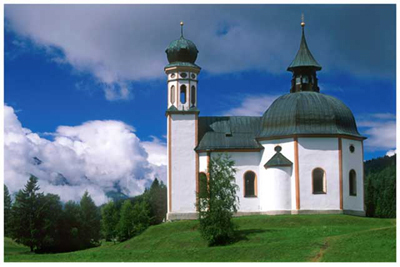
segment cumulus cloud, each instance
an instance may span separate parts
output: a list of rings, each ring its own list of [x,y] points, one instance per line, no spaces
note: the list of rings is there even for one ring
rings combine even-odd
[[[389,150],[394,150],[396,147],[396,124],[395,115],[390,113],[373,113],[375,114],[364,115],[358,120],[357,125],[359,127],[362,134],[367,136],[368,138],[365,142],[366,149],[370,151]]]
[[[278,97],[279,96],[271,95],[249,95],[244,97],[242,101],[239,105],[238,107],[235,107],[227,111],[222,115],[227,116],[261,116]]]
[[[91,194],[97,205],[107,201],[106,192],[111,191],[117,191],[132,196],[142,193],[155,177],[165,181],[166,177],[166,164],[161,155],[165,151],[164,144],[156,138],[153,142],[142,142],[135,134],[134,128],[120,121],[90,121],[78,126],[59,126],[53,135],[53,141],[42,138],[28,129],[22,127],[12,107],[6,105],[4,109],[5,128],[4,137],[5,165],[5,182],[12,193],[22,189],[31,173],[39,178],[39,185],[44,192],[59,194],[62,201],[73,200],[79,200],[86,189]]]
[[[396,154],[396,150],[389,150],[388,152],[387,150],[386,156],[389,156],[390,157]]]
[[[184,36],[195,42],[200,52],[197,63],[207,72],[216,74],[252,70],[266,71],[272,73],[283,73],[294,57],[300,43],[300,14],[306,10],[306,28],[308,44],[314,55],[324,69],[333,69],[357,75],[391,78],[395,76],[395,5],[239,5],[7,5],[5,8],[6,30],[15,32],[20,40],[27,39],[37,47],[41,47],[50,58],[61,64],[70,64],[75,70],[92,74],[103,87],[106,98],[110,100],[129,99],[132,89],[125,85],[130,81],[159,78],[164,78],[163,68],[167,63],[165,49],[170,42],[179,37],[179,21],[183,20],[185,24]],[[24,43],[17,39],[15,47]],[[8,50],[5,55],[12,57]]]

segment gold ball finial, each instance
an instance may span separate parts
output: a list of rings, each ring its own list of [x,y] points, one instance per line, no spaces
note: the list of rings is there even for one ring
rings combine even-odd
[[[304,15],[302,12],[301,20],[302,18],[301,26],[304,27],[305,25],[304,19]]]
[[[181,21],[180,24],[182,27],[184,25],[183,21]]]

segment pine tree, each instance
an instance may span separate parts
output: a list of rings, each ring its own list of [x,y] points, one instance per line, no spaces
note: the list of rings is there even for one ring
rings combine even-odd
[[[101,210],[102,218],[102,228],[103,234],[106,240],[108,241],[113,240],[114,242],[117,235],[117,227],[119,220],[119,215],[115,205],[113,201],[111,201],[104,205]]]
[[[220,154],[215,157],[211,158],[209,165],[209,183],[207,189],[207,196],[198,197],[198,205],[200,226],[200,230],[203,238],[207,240],[210,246],[227,244],[235,237],[235,227],[232,221],[233,214],[237,212],[238,206],[238,198],[236,194],[238,187],[235,183],[235,176],[234,161],[226,154]]]
[[[16,195],[15,201],[12,207],[11,237],[17,242],[29,247],[32,253],[39,245],[40,235],[40,229],[43,225],[44,221],[41,213],[40,200],[44,195],[38,192],[40,188],[37,184],[38,180],[35,176],[31,175],[24,189],[19,191]]]
[[[10,196],[9,191],[6,185],[4,185],[4,235],[8,237],[9,235],[10,237],[11,218],[11,205],[12,205]]]
[[[101,226],[100,221],[100,214],[98,209],[87,191],[86,190],[81,199],[80,204],[80,222],[81,228],[79,232],[80,239],[82,246],[89,247],[94,246],[98,244],[100,237]]]

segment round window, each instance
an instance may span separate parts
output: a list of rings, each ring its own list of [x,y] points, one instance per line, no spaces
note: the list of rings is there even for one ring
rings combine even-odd
[[[355,150],[355,149],[354,145],[350,145],[349,148],[349,149],[352,154]]]
[[[181,73],[180,75],[182,78],[186,78],[187,77],[187,73]]]
[[[170,77],[173,78],[175,78],[175,73],[172,73]]]
[[[279,146],[275,146],[274,150],[277,152],[280,152],[282,149],[282,147],[278,145]]]
[[[195,79],[196,77],[196,75],[192,73],[191,76],[192,79]]]

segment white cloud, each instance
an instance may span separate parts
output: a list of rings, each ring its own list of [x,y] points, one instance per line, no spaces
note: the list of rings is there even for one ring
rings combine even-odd
[[[222,115],[229,116],[261,116],[278,97],[279,96],[271,95],[247,95],[249,96],[245,96],[239,106],[231,109],[223,113],[225,114]]]
[[[389,150],[388,152],[387,150],[386,156],[389,156],[390,157],[396,154],[396,150]]]
[[[298,5],[7,5],[5,9],[6,29],[15,32],[20,39],[13,43],[17,49],[22,43],[26,51],[25,39],[41,48],[58,64],[69,64],[79,72],[90,73],[99,81],[107,99],[112,100],[129,99],[131,89],[125,86],[127,82],[147,79],[164,78],[163,68],[167,64],[165,49],[172,40],[179,38],[179,20],[185,21],[184,35],[195,42],[200,51],[197,63],[206,71],[216,74],[252,70],[266,71],[272,73],[283,73],[294,57],[300,42],[299,14],[304,10],[304,6]],[[334,69],[358,75],[389,77],[393,78],[395,66],[395,22],[395,9],[388,7],[346,7],[339,5],[327,8],[322,5],[307,5],[307,11],[313,15],[308,17],[307,36],[308,44],[315,57],[323,66],[325,70]],[[369,17],[380,17],[380,24],[373,23]],[[339,12],[341,23],[337,23]],[[381,49],[383,42],[386,49]],[[368,51],[376,51],[373,55]],[[7,55],[12,56],[8,50]]]
[[[395,115],[390,113],[376,113],[374,114],[364,115],[362,119],[357,122],[357,126],[361,129],[359,129],[362,134],[367,136],[369,138],[365,142],[366,149],[370,151],[387,150],[394,150],[396,147],[396,124]]]
[[[104,203],[107,199],[105,194],[107,191],[118,190],[128,195],[132,196],[142,193],[145,187],[149,185],[155,176],[164,181],[166,180],[166,160],[162,158],[162,154],[165,150],[165,145],[155,138],[153,142],[142,142],[134,133],[134,128],[119,121],[90,121],[78,126],[59,126],[53,135],[54,141],[45,139],[27,129],[22,127],[12,107],[6,105],[4,109],[5,113],[5,129],[4,138],[5,160],[5,182],[12,193],[22,189],[31,173],[39,178],[39,185],[44,192],[59,194],[62,201],[73,200],[78,200],[87,189],[97,204]]]

